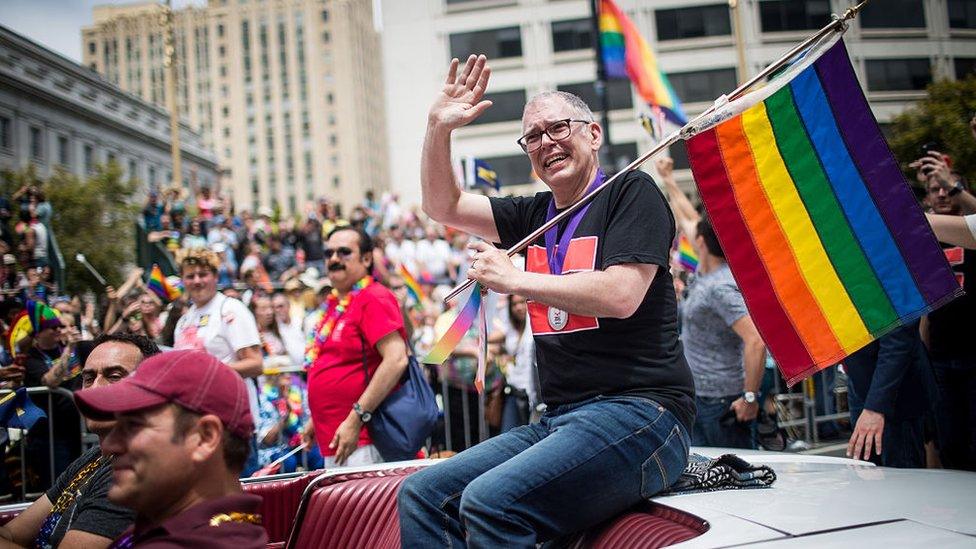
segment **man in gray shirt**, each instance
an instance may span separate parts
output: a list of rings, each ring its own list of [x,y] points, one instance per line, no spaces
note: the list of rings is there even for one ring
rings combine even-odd
[[[698,270],[682,308],[682,339],[686,358],[694,378],[698,412],[692,435],[692,445],[743,448],[753,448],[752,425],[759,411],[758,393],[764,372],[765,346],[747,310],[741,293],[725,260],[724,254],[712,227],[707,219],[700,219],[691,240],[699,258]]]

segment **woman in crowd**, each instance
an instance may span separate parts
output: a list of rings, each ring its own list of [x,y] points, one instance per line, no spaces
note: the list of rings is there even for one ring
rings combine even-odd
[[[506,380],[505,397],[502,419],[501,432],[505,432],[517,426],[528,424],[535,406],[538,401],[536,386],[535,356],[534,341],[527,317],[527,304],[525,296],[511,295],[508,300],[507,307],[509,322],[505,337],[505,347],[507,367],[504,372]]]
[[[280,459],[299,446],[302,442],[302,433],[308,423],[309,415],[306,399],[306,388],[298,375],[288,373],[264,376],[259,399],[259,416],[256,422],[258,441],[258,457],[261,464],[266,465]],[[305,451],[294,454],[283,461],[279,473],[295,472],[300,462],[306,470],[315,470],[323,467],[323,459],[316,445],[312,444]]]
[[[308,396],[313,422],[305,431],[307,439],[316,441],[325,458],[326,467],[333,465],[361,465],[383,461],[382,457],[373,444],[366,426],[377,408],[394,388],[407,367],[406,335],[400,310],[395,295],[370,276],[373,260],[371,239],[363,231],[341,226],[330,233],[324,255],[333,289],[328,298],[324,312],[316,324],[306,358],[306,366],[310,368]]]

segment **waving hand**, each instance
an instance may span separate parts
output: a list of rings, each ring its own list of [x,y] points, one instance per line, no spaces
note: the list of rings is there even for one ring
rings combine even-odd
[[[457,58],[452,59],[445,84],[429,111],[429,120],[450,130],[469,124],[491,106],[492,102],[483,98],[491,72],[484,55],[478,56],[470,55],[459,75],[458,70],[460,63]]]

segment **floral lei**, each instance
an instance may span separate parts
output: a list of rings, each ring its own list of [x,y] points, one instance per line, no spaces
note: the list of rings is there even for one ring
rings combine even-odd
[[[340,300],[337,292],[334,288],[328,297],[321,315],[314,328],[308,336],[304,363],[306,369],[311,368],[319,356],[322,348],[329,338],[338,320],[344,313],[353,299],[365,288],[374,282],[371,276],[366,276],[355,283],[351,291]]]

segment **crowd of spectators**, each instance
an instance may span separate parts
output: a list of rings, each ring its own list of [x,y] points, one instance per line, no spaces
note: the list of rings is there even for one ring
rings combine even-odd
[[[176,190],[150,193],[140,214],[150,242],[160,242],[179,264],[190,256],[213,265],[219,294],[245,305],[236,312],[255,326],[262,369],[243,375],[253,379],[256,459],[248,471],[282,458],[282,471],[321,465],[323,459],[315,444],[296,454],[310,421],[305,354],[323,305],[332,290],[324,251],[329,235],[339,226],[361,230],[373,240],[371,275],[396,295],[411,354],[422,358],[452,321],[454,303],[442,301],[448,290],[464,278],[471,260],[468,235],[430,221],[417,208],[405,207],[394,193],[376,197],[371,191],[347,213],[325,197],[293,217],[271,209],[237,210],[217,192],[204,188],[190,198]],[[3,388],[38,385],[75,391],[80,385],[69,364],[83,354],[85,343],[105,332],[148,336],[164,348],[180,347],[179,320],[192,312],[190,288],[172,302],[150,290],[147,281],[151,265],[132,266],[127,278],[100,295],[66,296],[52,283],[49,255],[51,207],[38,187],[25,187],[9,198],[0,198],[0,289],[3,295],[0,311],[5,336],[0,371]],[[477,329],[472,329],[443,366],[427,370],[431,382],[442,397],[449,425],[434,432],[434,450],[458,452],[487,437],[533,420],[544,409],[534,366],[534,350],[524,297],[490,295],[489,364],[483,417],[473,384],[477,363]],[[926,341],[935,383],[929,400],[913,407],[908,429],[921,429],[920,440],[941,441],[944,465],[973,468],[972,347],[959,331],[972,311],[969,297],[900,335]],[[743,370],[741,321],[745,309],[731,276],[723,276],[719,301],[708,297],[709,318],[684,317],[698,330],[707,324],[723,324],[735,358],[711,355],[724,364],[694,366],[697,384],[720,383],[724,389],[706,397],[734,407],[732,415],[716,410],[711,420],[735,426],[744,446],[756,445],[754,422],[775,411],[769,396],[770,379],[778,375],[770,357],[760,372],[756,356],[747,360],[753,372]],[[25,439],[38,488],[50,483],[49,455],[53,455],[55,476],[81,453],[79,419],[70,398],[56,394],[49,409],[46,397],[35,400],[53,416],[53,447],[49,445],[44,421]],[[926,189],[922,207],[935,213],[958,215],[976,211],[976,203],[960,175],[949,170],[945,157],[936,152],[919,161],[919,181]],[[870,387],[871,376],[854,375],[850,395],[854,411],[851,425],[856,437],[882,440],[878,416],[886,413],[888,425],[904,425],[895,402]],[[695,243],[703,219],[688,203],[680,201],[668,161],[657,164],[681,229]],[[10,331],[28,301],[45,303],[58,313],[17,346],[9,347]],[[675,292],[683,304],[697,276],[674,263]],[[976,276],[964,276],[976,261],[961,251],[953,266],[970,285]],[[702,256],[716,256],[715,264],[724,269],[724,261],[707,236],[696,243]],[[743,386],[759,400],[735,404]],[[910,441],[884,444],[893,451],[920,438],[913,434]],[[11,200],[19,202],[19,218],[12,220]],[[0,494],[11,488],[0,470]],[[914,378],[918,372],[892,380],[895,385]],[[3,450],[13,451],[1,433]],[[870,408],[883,401],[884,411]]]

